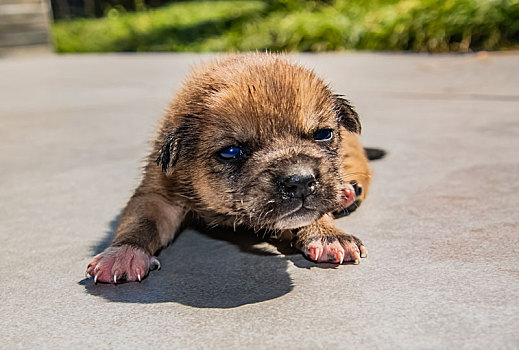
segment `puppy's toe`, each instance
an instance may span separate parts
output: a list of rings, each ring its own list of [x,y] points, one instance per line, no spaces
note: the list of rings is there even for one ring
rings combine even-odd
[[[323,251],[323,248],[321,244],[319,244],[315,243],[317,244],[312,244],[312,245],[308,247],[306,254],[310,260],[316,261],[320,261],[319,260]]]
[[[333,242],[327,242],[321,239],[315,239],[308,244],[306,248],[303,252],[310,260],[317,262],[342,263],[345,255],[344,250],[337,239]]]
[[[362,245],[361,244],[359,248],[360,252],[360,257],[362,258],[366,258],[367,256],[367,249]]]
[[[350,261],[355,264],[359,264],[361,258],[367,257],[367,250],[359,239],[355,237],[350,235],[345,234],[342,236],[338,237],[341,245],[344,249],[345,255],[344,261]]]
[[[333,263],[342,264],[344,260],[345,254],[344,248],[342,247],[338,241],[334,241],[336,242],[329,243],[325,246],[327,252],[328,262]]]

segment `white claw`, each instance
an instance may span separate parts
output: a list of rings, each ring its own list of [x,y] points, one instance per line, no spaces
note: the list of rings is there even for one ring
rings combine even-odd
[[[85,272],[85,277],[87,278],[91,278],[92,276],[87,272]]]
[[[114,279],[114,284],[118,283],[117,282],[117,278],[115,274],[114,273],[113,281]]]
[[[141,282],[141,278],[140,274],[137,275],[139,282]]]
[[[363,247],[361,247],[361,252],[360,257],[362,258],[366,258],[367,256],[367,250]]]
[[[156,267],[152,270],[159,270],[161,269],[161,265],[159,260],[154,257],[152,257],[150,261],[151,268],[152,267]]]
[[[95,275],[94,279],[94,283],[97,284],[98,276],[99,275]]]
[[[315,258],[317,262],[320,256],[320,249],[318,248],[316,248],[316,256]]]
[[[339,252],[340,260],[339,264],[342,264],[344,259],[344,254],[343,252]]]

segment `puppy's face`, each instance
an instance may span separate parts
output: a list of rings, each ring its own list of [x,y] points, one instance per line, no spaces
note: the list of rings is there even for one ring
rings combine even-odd
[[[213,67],[205,78],[208,86],[200,85],[196,98],[199,102],[182,116],[174,135],[162,149],[162,156],[167,155],[169,162],[174,156],[178,161],[171,175],[182,179],[187,196],[192,197],[194,208],[217,223],[244,225],[254,228],[281,229],[292,229],[310,224],[326,213],[334,210],[339,206],[344,186],[341,179],[340,144],[344,133],[359,131],[358,118],[347,102],[334,95],[326,85],[311,72],[275,56],[267,56],[268,60],[248,58],[232,62],[231,67]],[[231,70],[232,74],[226,76],[224,72]],[[195,74],[192,84],[197,83]],[[173,156],[169,150],[179,154]]]

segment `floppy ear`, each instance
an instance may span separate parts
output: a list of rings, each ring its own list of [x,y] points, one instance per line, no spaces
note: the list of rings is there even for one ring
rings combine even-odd
[[[359,134],[361,133],[361,125],[360,121],[359,116],[350,103],[350,102],[340,95],[335,95],[337,106],[337,117],[339,121],[348,131],[353,132]]]
[[[167,173],[171,172],[171,168],[174,166],[178,159],[180,148],[180,144],[176,129],[168,134],[164,139],[163,143],[156,160],[157,165],[161,166],[162,170]]]

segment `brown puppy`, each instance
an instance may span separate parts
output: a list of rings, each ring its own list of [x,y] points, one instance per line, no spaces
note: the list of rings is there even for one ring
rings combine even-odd
[[[167,245],[184,225],[187,217],[193,217],[211,226],[220,225],[272,231],[275,235],[294,236],[294,245],[313,261],[340,263],[347,261],[359,262],[367,253],[360,240],[335,228],[332,212],[346,212],[355,208],[366,195],[370,179],[370,172],[364,151],[356,137],[361,129],[358,116],[347,101],[332,92],[328,86],[311,71],[288,61],[285,57],[271,54],[232,55],[195,69],[178,93],[164,118],[141,182],[122,213],[114,242],[88,265],[87,274],[102,282],[139,281],[160,263],[153,256],[159,249]]]

